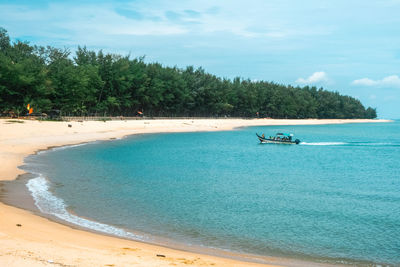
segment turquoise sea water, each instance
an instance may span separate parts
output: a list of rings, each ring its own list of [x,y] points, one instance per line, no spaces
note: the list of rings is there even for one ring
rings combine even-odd
[[[154,236],[188,244],[224,249],[236,252],[272,256],[300,258],[319,262],[400,265],[400,121],[391,123],[382,123],[306,126],[276,126],[243,128],[236,131],[139,135],[117,140],[51,150],[28,158],[24,168],[38,174],[38,178],[30,180],[28,184],[38,206],[43,212],[52,214],[62,219],[104,232],[150,241]],[[259,144],[255,132],[271,135],[280,131],[291,132],[303,142],[299,145]]]

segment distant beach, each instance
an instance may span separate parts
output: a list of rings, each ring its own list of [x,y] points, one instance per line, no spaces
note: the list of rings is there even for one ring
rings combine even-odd
[[[225,258],[188,252],[183,248],[179,250],[97,234],[76,229],[57,223],[36,215],[29,211],[0,203],[0,245],[2,253],[0,257],[0,265],[9,266],[45,266],[52,264],[71,266],[126,266],[135,264],[142,266],[257,266],[260,264],[232,259],[235,255]],[[25,172],[17,167],[22,165],[26,156],[53,147],[72,145],[99,140],[108,140],[136,134],[172,132],[225,131],[239,127],[277,125],[308,125],[383,122],[389,122],[389,120],[372,120],[360,119],[342,120],[338,119],[320,120],[309,119],[305,120],[241,119],[200,119],[142,120],[96,121],[82,121],[58,122],[27,120],[22,120],[18,123],[14,120],[0,119],[0,158],[2,165],[0,172],[0,180],[13,180]],[[283,259],[266,258],[270,264],[291,265]]]

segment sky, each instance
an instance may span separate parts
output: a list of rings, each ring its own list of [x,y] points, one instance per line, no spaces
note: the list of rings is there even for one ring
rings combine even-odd
[[[166,66],[176,66],[182,68],[187,66],[202,67],[208,72],[224,78],[239,77],[256,81],[264,80],[282,84],[298,86],[312,85],[358,98],[363,104],[377,109],[379,118],[400,119],[400,0],[302,0],[228,0],[211,1],[177,0],[173,1],[159,0],[121,0],[117,1],[93,0],[70,1],[20,0],[6,1],[0,0],[0,26],[7,30],[12,40],[28,41],[32,44],[53,46],[61,48],[66,47],[73,51],[80,45],[96,51],[101,50],[135,57],[144,56],[146,62],[158,62]]]

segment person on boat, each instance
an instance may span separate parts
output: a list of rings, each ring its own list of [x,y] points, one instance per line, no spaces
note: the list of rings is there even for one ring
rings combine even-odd
[[[265,138],[264,132],[262,135],[262,138]]]

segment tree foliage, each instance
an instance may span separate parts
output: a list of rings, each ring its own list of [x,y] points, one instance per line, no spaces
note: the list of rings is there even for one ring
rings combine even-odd
[[[145,63],[143,57],[132,59],[128,56],[124,56],[92,51],[80,46],[73,56],[68,49],[32,46],[25,42],[11,42],[6,30],[0,27],[0,112],[9,111],[20,113],[28,103],[38,112],[47,112],[54,109],[61,110],[62,114],[79,115],[136,115],[139,110],[148,116],[216,116],[294,118],[376,118],[376,110],[368,106],[366,110],[359,100],[320,88],[287,86],[265,81],[252,81],[239,78],[224,79],[205,72],[202,68],[195,69],[191,65],[183,69],[175,67],[165,67],[158,63]]]

